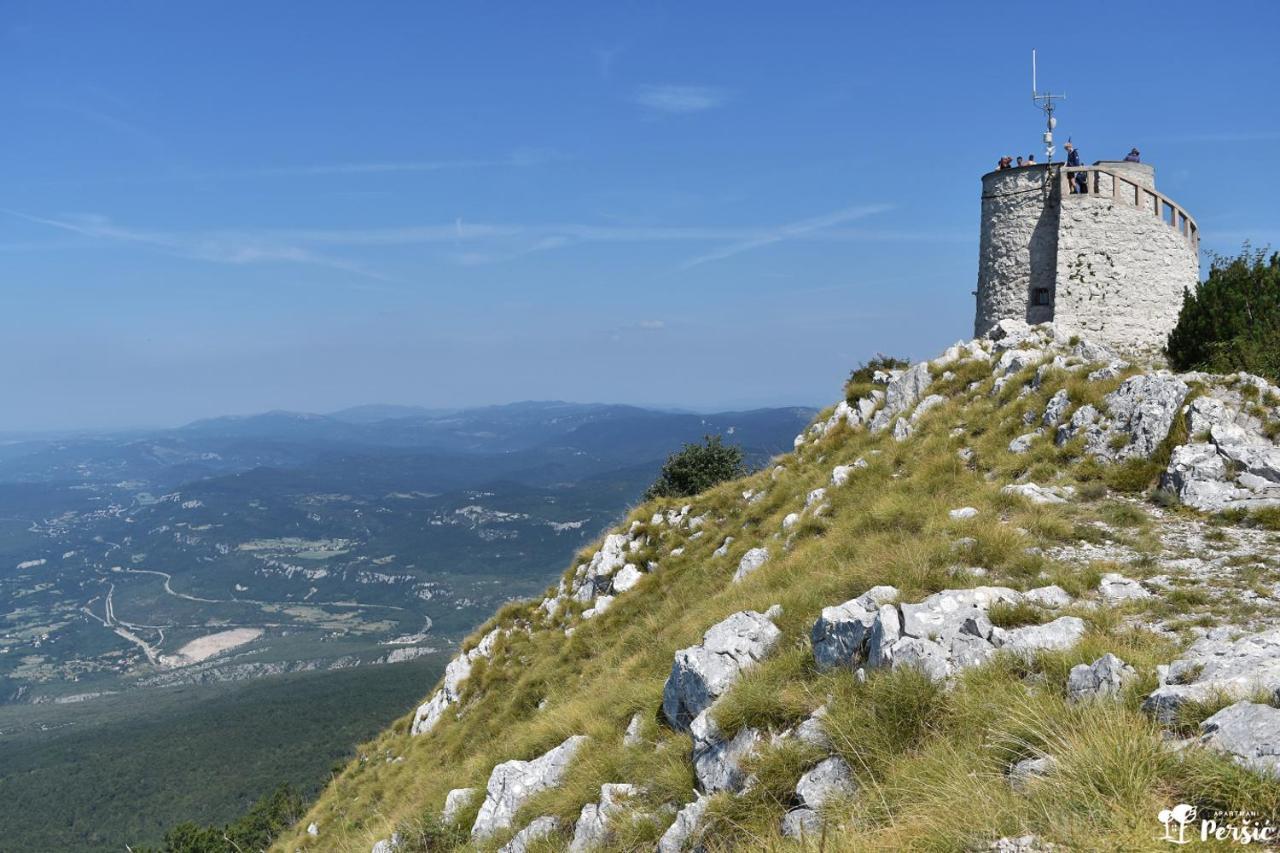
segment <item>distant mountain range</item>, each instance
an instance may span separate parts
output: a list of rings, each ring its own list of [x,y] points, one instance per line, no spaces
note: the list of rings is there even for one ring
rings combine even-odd
[[[544,471],[533,479],[544,483],[551,469],[549,455],[569,464],[561,476],[630,465],[662,457],[685,442],[696,441],[706,434],[721,434],[743,447],[749,457],[758,458],[786,450],[785,433],[796,430],[813,415],[809,408],[783,408],[701,415],[620,405],[553,402],[526,402],[461,410],[430,410],[399,406],[367,405],[324,415],[280,411],[200,420],[179,428],[78,437],[30,438],[0,445],[0,482],[145,478],[165,487],[260,467],[296,468],[311,465],[334,455],[363,457],[374,470],[379,466],[371,457],[395,458],[412,468],[442,464],[439,454],[507,455],[526,452],[530,459],[467,460],[466,468],[492,476],[530,466]]]
[[[137,684],[249,677],[293,668],[379,662],[449,643],[504,600],[540,590],[562,562],[619,516],[654,478],[664,459],[682,445],[715,434],[740,447],[754,466],[785,450],[814,413],[802,407],[700,415],[620,405],[526,402],[452,411],[369,405],[326,415],[280,412],[202,420],[178,428],[91,436],[47,437],[0,444],[0,701],[56,697],[74,681],[76,693],[114,691]],[[252,637],[248,647],[187,668],[185,643],[208,644],[215,628],[242,632],[227,638]]]

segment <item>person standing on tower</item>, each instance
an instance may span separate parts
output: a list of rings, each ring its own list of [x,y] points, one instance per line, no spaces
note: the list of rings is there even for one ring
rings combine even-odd
[[[1082,165],[1080,155],[1070,139],[1064,144],[1064,148],[1068,153],[1066,164],[1069,167],[1079,167]],[[1081,194],[1086,192],[1087,184],[1087,175],[1083,172],[1078,172],[1073,175],[1071,192],[1077,194]]]

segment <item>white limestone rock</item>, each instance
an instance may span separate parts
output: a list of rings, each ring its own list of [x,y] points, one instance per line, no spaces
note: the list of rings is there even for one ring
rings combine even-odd
[[[641,734],[643,725],[643,716],[639,713],[635,713],[631,718],[625,731],[623,740],[624,746],[637,746],[643,743],[643,739]]]
[[[796,798],[801,805],[816,810],[821,810],[826,803],[832,799],[849,797],[856,793],[858,787],[850,767],[842,758],[833,756],[823,760],[800,777],[795,790]]]
[[[952,673],[949,650],[938,643],[927,639],[909,636],[900,638],[891,648],[892,668],[911,667],[917,669],[934,681],[945,681]]]
[[[1091,404],[1087,404],[1076,409],[1068,423],[1059,426],[1055,436],[1055,443],[1060,446],[1065,444],[1078,435],[1093,430],[1099,430],[1103,429],[1097,425],[1101,418],[1097,409]]]
[[[1092,382],[1101,381],[1117,378],[1129,367],[1128,363],[1122,360],[1113,359],[1105,366],[1091,372],[1087,375],[1087,379]]]
[[[612,595],[600,595],[595,600],[594,606],[582,612],[582,617],[585,621],[603,614],[611,607],[616,597]]]
[[[612,589],[615,594],[628,591],[636,585],[644,574],[636,565],[628,563],[615,575],[613,580]]]
[[[558,746],[539,757],[530,761],[514,760],[499,764],[493,768],[486,786],[486,795],[471,831],[471,838],[481,840],[509,827],[516,812],[536,794],[561,784],[575,755],[588,741],[587,736],[577,735],[568,738]]]
[[[734,540],[734,537],[728,536],[723,542],[713,553],[713,557],[723,557],[727,555],[730,546]]]
[[[1010,441],[1007,449],[1011,452],[1017,454],[1023,454],[1029,452],[1032,447],[1034,440],[1038,437],[1038,433],[1033,432],[1020,435]]]
[[[703,643],[676,652],[671,673],[664,688],[663,713],[670,724],[678,731],[687,731],[692,721],[735,683],[742,673],[762,660],[774,649],[781,637],[781,632],[766,615],[753,611],[744,611],[733,614],[704,633]]]
[[[1117,390],[1108,395],[1104,400],[1110,419],[1105,427],[1094,427],[1086,430],[1086,450],[1104,460],[1121,461],[1132,458],[1149,458],[1167,436],[1189,390],[1187,384],[1175,376],[1160,374],[1140,374],[1124,381]],[[1118,448],[1113,446],[1113,439],[1119,435],[1127,436],[1129,442]]]
[[[870,431],[879,432],[887,428],[894,419],[918,402],[932,381],[928,362],[921,362],[905,370],[890,381],[886,387],[884,405],[875,413],[870,422]]]
[[[1070,648],[1085,634],[1086,624],[1077,617],[1064,616],[1043,625],[1033,625],[1007,630],[994,627],[986,613],[995,602],[1017,603],[1023,600],[1017,591],[1003,587],[978,587],[969,589],[946,590],[915,603],[892,604],[857,599],[824,609],[810,633],[816,667],[823,670],[839,666],[875,668],[913,666],[935,680],[946,681],[965,669],[982,664],[1001,649],[1020,655],[1029,655],[1039,650]],[[1044,588],[1039,596],[1042,601],[1062,601],[1051,590],[1066,594],[1057,588]]]
[[[961,508],[953,509],[949,511],[949,517],[953,520],[967,520],[975,517],[980,513],[975,507],[963,507]]]
[[[1263,692],[1280,698],[1280,627],[1232,640],[1228,629],[1216,629],[1192,643],[1182,656],[1160,671],[1160,685],[1144,700],[1143,707],[1165,723],[1173,720],[1179,707],[1190,701],[1203,701],[1218,695],[1241,698],[1251,697],[1255,692]]]
[[[1010,349],[1003,352],[995,364],[994,373],[998,376],[1009,376],[1017,373],[1035,364],[1045,357],[1043,351],[1034,349]]]
[[[632,540],[628,534],[612,533],[606,536],[600,549],[593,554],[589,562],[578,567],[575,571],[571,587],[571,596],[576,600],[583,603],[591,602],[597,595],[608,591],[613,573],[622,568],[626,563]]]
[[[1003,350],[1020,347],[1028,343],[1039,343],[1041,338],[1037,329],[1029,324],[1024,320],[1013,318],[1002,318],[988,330],[985,337],[994,343],[997,350]]]
[[[318,837],[319,833],[319,828],[317,823],[311,822],[307,828],[307,834],[311,837]]]
[[[1186,407],[1188,426],[1193,435],[1208,433],[1209,441],[1195,441],[1175,448],[1162,480],[1162,487],[1175,491],[1183,503],[1205,511],[1216,511],[1233,508],[1252,509],[1280,506],[1280,448],[1260,431],[1261,423],[1251,416],[1242,415],[1219,399],[1205,395],[1194,400]]]
[[[898,418],[894,423],[892,434],[895,441],[899,442],[904,441],[910,437],[913,432],[913,428],[909,421],[905,418]]]
[[[1225,707],[1201,723],[1199,742],[1204,746],[1227,753],[1239,764],[1264,775],[1280,778],[1280,709],[1246,700]]]
[[[371,853],[394,853],[402,847],[402,839],[398,833],[394,833],[390,839],[383,839],[376,842],[371,849]]]
[[[1080,702],[1113,697],[1119,694],[1127,684],[1137,678],[1137,671],[1113,654],[1108,653],[1090,664],[1080,664],[1072,668],[1068,676],[1067,689],[1068,700],[1072,702]]]
[[[1051,774],[1056,767],[1056,761],[1050,756],[1041,756],[1021,760],[1012,766],[1007,773],[1007,779],[1012,789],[1020,793],[1027,793],[1035,782]]]
[[[922,399],[916,406],[910,417],[910,421],[913,425],[926,414],[933,409],[946,403],[947,399],[945,396],[938,394],[932,394]]]
[[[575,826],[573,838],[568,849],[572,853],[583,853],[609,844],[613,839],[608,824],[625,810],[627,801],[639,793],[639,789],[632,784],[618,783],[601,785],[599,802],[584,805]]]
[[[441,821],[447,824],[454,823],[462,812],[469,807],[480,790],[473,787],[450,790],[447,794],[441,814]]]
[[[692,720],[689,730],[693,740],[692,761],[699,790],[707,794],[723,791],[740,792],[745,788],[747,777],[742,765],[747,758],[754,755],[767,742],[762,733],[755,729],[743,728],[727,740],[712,718],[709,710],[705,710]]]
[[[811,641],[816,665],[821,670],[826,670],[839,666],[852,666],[862,661],[866,656],[866,646],[877,618],[879,606],[897,598],[898,590],[891,586],[877,586],[858,597],[839,605],[824,608],[811,630]]]
[[[742,557],[733,578],[734,583],[740,582],[767,562],[769,556],[768,549],[761,547],[749,549]]]
[[[499,853],[526,853],[535,842],[543,840],[560,831],[560,820],[553,816],[542,816],[534,820],[519,832],[506,844],[499,848]]]
[[[988,637],[991,629],[989,624],[981,625],[987,610],[997,602],[1015,604],[1021,601],[1021,595],[1015,590],[1005,587],[980,586],[968,589],[946,590],[927,597],[918,603],[901,605],[902,633],[906,636],[950,641],[955,635],[962,632],[975,636]],[[965,623],[970,620],[978,620],[966,628]]]
[[[1072,597],[1064,589],[1057,585],[1049,585],[1042,587],[1036,588],[1023,593],[1023,599],[1041,607],[1054,609],[1068,606],[1072,601]]]
[[[1116,573],[1107,573],[1102,576],[1098,590],[1105,603],[1112,604],[1151,598],[1152,594],[1142,586],[1139,582]]]
[[[1017,837],[1003,837],[991,843],[989,850],[993,853],[1050,853],[1057,849],[1055,845],[1042,841],[1035,835],[1029,834]]]
[[[820,836],[822,829],[822,820],[818,812],[811,808],[800,807],[787,811],[782,818],[780,829],[782,835],[787,838],[799,841]]]
[[[1105,402],[1117,429],[1129,434],[1133,441],[1116,453],[1117,459],[1148,459],[1168,434],[1190,389],[1180,378],[1146,374],[1124,380],[1114,392],[1107,394]]]
[[[795,728],[795,737],[801,742],[822,750],[831,750],[833,746],[823,726],[822,719],[827,708],[823,706],[816,710]]]
[[[1062,420],[1070,406],[1070,399],[1066,389],[1060,389],[1050,399],[1047,404],[1041,420],[1043,427],[1055,428]]]
[[[1042,625],[1030,625],[1012,629],[994,628],[991,635],[991,642],[1003,650],[1027,657],[1040,650],[1064,650],[1073,647],[1086,633],[1087,627],[1082,619],[1072,616],[1063,616]]]
[[[1224,458],[1213,443],[1194,442],[1175,447],[1161,482],[1162,487],[1175,492],[1182,503],[1204,511],[1218,511],[1252,497],[1248,491],[1237,486]]]
[[[411,728],[411,734],[417,736],[429,732],[439,721],[449,707],[456,703],[460,695],[462,685],[469,676],[474,662],[479,659],[490,657],[498,640],[503,635],[503,629],[495,628],[484,636],[474,648],[457,656],[446,666],[441,685],[428,701],[417,709]]]
[[[1061,495],[1059,491],[1051,487],[1042,487],[1033,482],[1021,484],[1012,484],[1002,487],[1001,492],[1005,494],[1014,494],[1023,497],[1036,504],[1060,504],[1068,502]]]
[[[711,798],[700,795],[680,809],[671,825],[660,838],[657,850],[661,853],[683,853],[688,850],[698,848],[702,829],[701,821]]]

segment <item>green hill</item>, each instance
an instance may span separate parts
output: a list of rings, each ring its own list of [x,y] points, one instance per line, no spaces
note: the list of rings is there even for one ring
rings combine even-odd
[[[709,849],[938,850],[1163,850],[1165,832],[1200,838],[1200,816],[1226,823],[1245,810],[1255,826],[1280,815],[1280,662],[1280,447],[1280,391],[1255,377],[1168,373],[1053,330],[1005,321],[990,339],[955,345],[938,359],[850,385],[856,397],[820,414],[790,452],[758,472],[690,499],[644,503],[594,547],[583,551],[543,599],[507,605],[473,635],[427,702],[360,750],[392,760],[356,760],[334,779],[300,823],[275,844],[280,851],[573,850]]]

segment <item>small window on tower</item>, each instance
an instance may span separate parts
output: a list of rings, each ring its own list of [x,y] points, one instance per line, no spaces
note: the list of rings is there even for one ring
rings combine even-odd
[[[1033,290],[1033,304],[1039,306],[1046,306],[1050,304],[1049,288],[1040,287]]]

